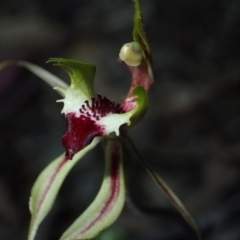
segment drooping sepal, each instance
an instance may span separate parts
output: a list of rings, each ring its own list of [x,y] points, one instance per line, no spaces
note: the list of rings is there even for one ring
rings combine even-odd
[[[152,170],[146,161],[141,157],[133,143],[130,138],[125,135],[126,136],[122,136],[122,141],[124,144],[128,149],[142,164],[150,176],[157,185],[172,203],[189,225],[191,227],[195,234],[198,240],[202,240],[201,234],[197,225],[192,217],[181,201],[177,196],[165,182],[156,172]]]
[[[122,148],[120,141],[116,139],[111,140],[107,140],[106,144],[105,153],[105,162],[106,160],[104,179],[98,194],[95,199],[89,207],[83,213],[67,230],[62,236],[60,240],[87,239],[91,239],[97,235],[101,231],[111,225],[117,218],[121,212],[124,205],[125,199],[125,189],[123,169]]]
[[[96,146],[100,139],[101,138],[95,138],[93,142],[89,146],[85,148],[81,151],[74,157],[72,161],[67,161],[66,156],[62,155],[57,158],[46,167],[40,174],[33,186],[29,203],[29,207],[31,214],[31,221],[29,229],[28,240],[34,240],[37,231],[40,224],[49,212],[54,204],[56,197],[63,182],[69,172],[76,163],[89,151]]]

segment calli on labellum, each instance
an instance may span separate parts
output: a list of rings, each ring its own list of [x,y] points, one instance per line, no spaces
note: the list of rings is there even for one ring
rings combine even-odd
[[[66,59],[52,59],[48,62],[53,62],[57,65],[62,66],[68,73],[71,79],[71,84],[69,88],[66,89],[59,87],[54,88],[61,93],[65,98],[57,102],[64,102],[62,113],[64,113],[68,123],[67,133],[63,137],[63,144],[66,150],[66,158],[71,159],[79,151],[90,144],[95,137],[100,136],[107,136],[113,133],[119,137],[120,127],[125,124],[129,126],[134,115],[145,110],[146,106],[145,102],[147,102],[147,94],[142,86],[136,86],[132,93],[133,100],[129,103],[128,111],[124,111],[120,104],[116,104],[105,97],[99,95],[95,96],[93,89],[93,83],[95,68],[93,65]],[[141,96],[141,101],[139,100]]]
[[[66,152],[50,163],[40,174],[33,186],[29,203],[30,212],[32,216],[29,229],[28,240],[34,240],[39,226],[51,209],[61,186],[67,175],[73,167],[84,155],[95,147],[100,141],[104,141],[105,157],[105,172],[102,184],[96,197],[89,207],[74,222],[61,237],[60,240],[87,239],[92,239],[101,231],[113,223],[117,218],[121,212],[125,202],[125,181],[123,160],[123,149],[126,148],[131,151],[138,160],[140,160],[147,171],[160,188],[172,202],[195,232],[198,239],[201,239],[199,231],[194,221],[181,202],[166,184],[155,172],[151,170],[146,162],[141,158],[133,144],[126,134],[127,130],[138,123],[142,118],[147,110],[148,102],[148,92],[153,82],[152,63],[150,48],[143,27],[142,22],[141,9],[139,1],[135,0],[135,8],[133,38],[133,42],[126,44],[121,48],[119,56],[121,60],[130,70],[132,77],[132,81],[130,89],[125,99],[121,104],[117,104],[100,95],[95,95],[93,84],[96,66],[72,60],[53,58],[48,61],[65,69],[69,75],[71,80],[70,86],[60,79],[43,69],[33,64],[22,61],[10,61],[0,64],[0,70],[10,65],[15,64],[26,68],[35,74],[57,90],[63,98],[57,102],[63,102],[63,107],[62,112],[65,116],[67,121],[67,131],[62,139]]]

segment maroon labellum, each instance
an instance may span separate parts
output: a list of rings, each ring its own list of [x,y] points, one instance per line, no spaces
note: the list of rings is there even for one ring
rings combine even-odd
[[[67,124],[67,133],[63,137],[62,141],[64,146],[66,150],[66,159],[72,159],[75,153],[76,153],[91,143],[95,136],[103,136],[105,133],[105,126],[100,123],[100,119],[110,114],[118,113],[122,113],[124,112],[120,106],[120,105],[110,101],[105,97],[100,96],[102,95],[97,95],[97,98],[93,98],[90,100],[85,101],[79,110],[80,116],[73,112],[68,113],[66,114]]]

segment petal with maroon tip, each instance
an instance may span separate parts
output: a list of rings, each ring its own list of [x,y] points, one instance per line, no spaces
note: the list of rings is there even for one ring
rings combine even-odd
[[[107,145],[105,151],[105,158],[106,162],[105,169],[104,179],[98,194],[95,199],[92,203],[83,213],[80,217],[76,219],[74,223],[70,226],[62,236],[60,240],[87,239],[91,239],[97,235],[101,231],[111,225],[117,218],[121,212],[125,202],[125,190],[123,169],[122,164],[122,148],[121,143],[117,140],[107,140]]]

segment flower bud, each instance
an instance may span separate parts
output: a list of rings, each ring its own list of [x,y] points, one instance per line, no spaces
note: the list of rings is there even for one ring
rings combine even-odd
[[[135,67],[140,65],[143,61],[145,57],[144,54],[144,53],[140,44],[136,42],[130,42],[132,43],[128,43],[124,44],[120,51],[119,55],[120,59],[126,63],[127,65]]]

